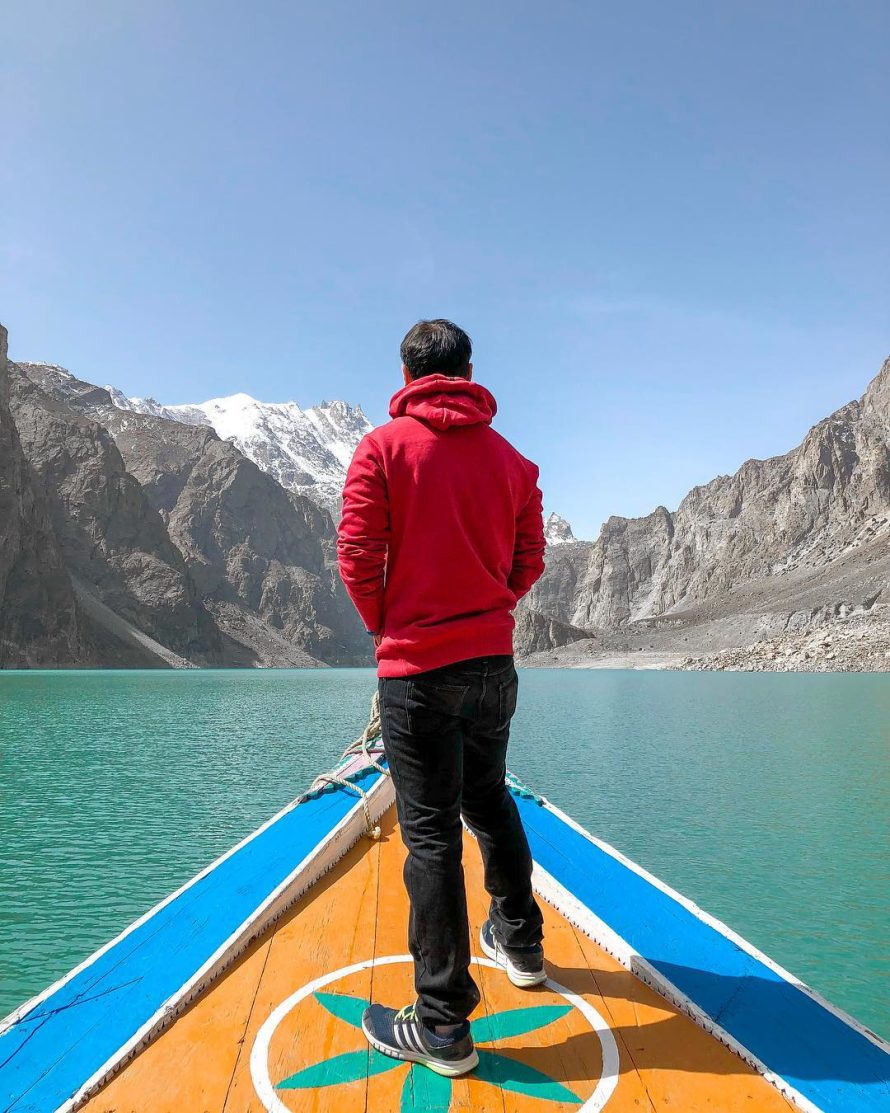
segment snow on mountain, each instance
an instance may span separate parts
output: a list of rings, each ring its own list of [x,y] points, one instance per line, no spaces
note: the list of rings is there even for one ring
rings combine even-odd
[[[544,527],[545,539],[548,546],[570,543],[576,540],[569,522],[553,511],[545,519]]]
[[[120,409],[149,414],[188,424],[211,426],[221,438],[231,441],[250,459],[287,489],[307,495],[337,516],[346,470],[358,443],[373,427],[360,408],[342,401],[324,402],[303,411],[295,402],[263,403],[242,392],[197,404],[166,406],[151,398],[129,398],[113,388],[107,387],[115,405]]]
[[[194,425],[211,425],[209,418],[199,407],[186,405],[168,407],[158,402],[153,397],[139,398],[129,398],[116,388],[112,386],[105,386],[115,406],[120,409],[178,421],[182,423]]]

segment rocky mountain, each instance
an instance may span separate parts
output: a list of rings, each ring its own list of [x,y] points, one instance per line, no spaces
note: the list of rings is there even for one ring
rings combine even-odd
[[[544,520],[544,531],[546,543],[550,546],[570,543],[576,540],[569,522],[553,511]]]
[[[7,362],[4,332],[0,378],[0,664],[242,665],[371,664],[370,647],[336,573],[334,521],[346,468],[359,439],[372,427],[360,408],[333,401],[303,411],[295,403],[265,404],[242,394],[189,406],[166,406],[82,381],[57,365]],[[595,542],[578,541],[564,518],[548,515],[546,573],[517,608],[516,650],[530,664],[637,664],[712,667],[826,667],[886,667],[890,636],[890,360],[862,395],[814,427],[797,447],[779,458],[747,461],[737,472],[693,489],[674,512],[660,506],[644,518],[611,517]]]
[[[374,427],[359,406],[342,401],[326,402],[303,410],[295,402],[263,403],[243,393],[195,404],[165,405],[152,398],[128,397],[113,386],[105,386],[111,401],[119,410],[167,419],[190,425],[211,427],[222,439],[230,441],[248,458],[271,475],[287,490],[306,495],[337,519],[341,508],[343,485],[349,463],[360,439]],[[556,513],[550,513],[545,522],[545,534],[548,544],[554,545],[576,541],[570,524]],[[67,374],[63,369],[56,366],[51,370]]]
[[[0,525],[0,667],[49,665],[59,660],[93,663],[98,659],[76,601],[75,592],[51,524],[50,511],[23,450],[9,407],[9,384],[6,330],[0,325]]]
[[[19,629],[8,641],[4,664],[48,662],[67,663],[290,665],[371,663],[367,641],[333,565],[334,526],[329,514],[305,496],[287,490],[205,423],[190,423],[118,408],[109,392],[52,365],[3,362],[10,403],[7,440],[0,447],[0,465],[7,473],[23,525],[18,543],[12,531],[4,530],[8,587],[3,631]],[[65,614],[62,596],[72,619],[42,652],[35,651],[24,631],[27,596],[20,588],[14,593],[16,571],[42,552],[46,570],[41,577],[51,584],[50,567],[56,558],[60,601],[45,613]],[[42,513],[47,543],[39,544]]]
[[[222,439],[230,441],[249,459],[274,477],[285,489],[309,496],[335,516],[339,513],[341,492],[347,468],[358,442],[373,427],[360,408],[341,401],[325,402],[303,410],[295,402],[264,403],[242,393],[197,404],[165,406],[150,398],[129,398],[112,387],[107,387],[111,400],[119,409],[195,425],[210,426]]]
[[[567,654],[695,648],[700,654],[820,623],[826,616],[878,610],[890,603],[890,361],[886,362],[864,394],[815,426],[796,449],[772,460],[749,460],[733,476],[721,476],[691,491],[673,513],[661,506],[642,519],[609,518],[596,542],[571,542],[549,549],[545,574],[521,605],[571,627],[587,630],[593,639],[584,646],[574,640]]]
[[[181,552],[173,545],[160,514],[150,503],[138,481],[128,472],[111,432],[84,411],[50,394],[13,364],[10,379],[11,410],[36,485],[49,508],[52,525],[70,575],[125,621],[184,658],[205,664],[214,647],[214,632],[201,606]]]

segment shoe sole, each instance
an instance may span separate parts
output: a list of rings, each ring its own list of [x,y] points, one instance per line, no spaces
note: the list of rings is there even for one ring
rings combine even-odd
[[[474,1049],[471,1055],[451,1063],[418,1053],[395,1048],[382,1042],[370,1033],[362,1020],[362,1030],[369,1043],[374,1049],[387,1056],[399,1060],[420,1063],[437,1074],[447,1077],[456,1077],[472,1071],[479,1063],[479,1055]]]
[[[498,966],[506,972],[509,979],[513,985],[519,988],[529,988],[542,984],[547,978],[546,972],[543,968],[538,972],[531,973],[518,970],[510,961],[508,956],[506,956],[495,947],[490,947],[480,932],[480,946],[486,956],[493,960]]]

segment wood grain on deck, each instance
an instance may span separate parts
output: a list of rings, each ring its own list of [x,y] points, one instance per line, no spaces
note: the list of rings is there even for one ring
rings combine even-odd
[[[174,1113],[262,1113],[263,1108],[250,1073],[250,1057],[258,1032],[275,1007],[308,982],[341,968],[406,952],[407,901],[402,882],[403,849],[392,808],[383,820],[380,842],[363,841],[175,1023],[84,1107],[90,1113]],[[620,1053],[619,1082],[605,1108],[610,1112],[665,1110],[680,1113],[790,1110],[790,1103],[743,1062],[633,976],[549,907],[544,905],[548,972],[554,980],[589,1002],[609,1024]],[[507,1113],[536,1109],[575,1110],[593,1094],[603,1067],[600,1039],[574,1007],[538,1030],[482,1046],[518,1064],[514,1078],[527,1078],[529,1068],[574,1094],[578,1100],[554,1100],[507,1090],[473,1075],[448,1083],[445,1106],[430,1099],[427,1071],[403,1064],[385,1072],[321,1087],[275,1090],[285,1109],[313,1113],[397,1113],[409,1095],[412,1108]],[[285,1016],[269,1041],[268,1072],[274,1086],[310,1065],[368,1048],[360,1031],[335,1016],[310,995]],[[397,1007],[414,1000],[411,965],[399,963],[364,969],[324,986],[324,992],[372,999]],[[475,1017],[543,1005],[566,1005],[565,999],[548,988],[519,991],[497,970],[473,967],[483,998]],[[465,860],[473,949],[487,909],[477,845],[466,839]]]

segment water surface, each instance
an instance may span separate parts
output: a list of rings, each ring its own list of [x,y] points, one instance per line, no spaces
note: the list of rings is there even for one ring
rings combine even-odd
[[[521,670],[520,704],[514,724],[511,763],[517,773],[592,831],[664,879],[875,1030],[890,1036],[888,924],[890,920],[890,675],[670,673],[586,670]],[[59,976],[299,793],[362,729],[375,683],[371,670],[76,672],[0,673],[0,1016]]]

